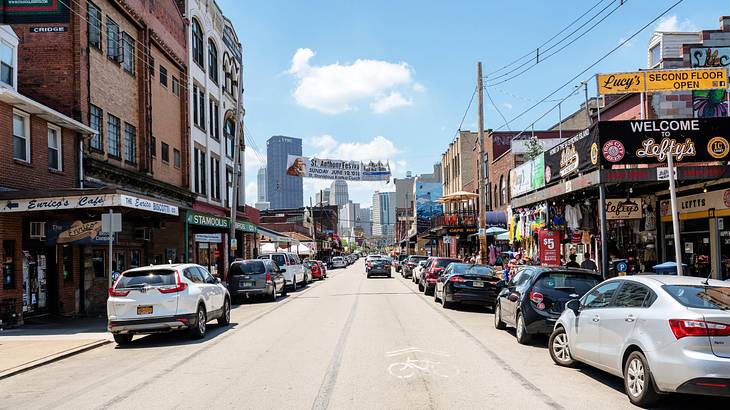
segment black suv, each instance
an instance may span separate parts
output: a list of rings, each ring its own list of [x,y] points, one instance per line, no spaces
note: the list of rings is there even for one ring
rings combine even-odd
[[[567,302],[573,299],[578,299],[603,280],[600,275],[591,270],[557,267],[553,268],[545,267],[528,266],[519,271],[515,275],[501,290],[497,298],[494,311],[494,322],[497,329],[504,329],[508,325],[516,328],[517,341],[522,344],[528,344],[533,334],[551,334],[557,319],[563,311]]]

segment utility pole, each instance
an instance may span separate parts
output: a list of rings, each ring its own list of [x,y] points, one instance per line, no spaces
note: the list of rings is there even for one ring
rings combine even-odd
[[[314,252],[314,258],[318,260],[318,254],[317,256],[318,251],[317,238],[317,229],[316,227],[315,208],[313,207],[311,195],[310,197],[310,208],[312,221],[312,232],[314,248],[313,250]]]
[[[243,135],[243,125],[242,127],[244,113],[243,104],[243,64],[240,60],[239,74],[238,93],[236,108],[234,131],[234,147],[233,180],[232,195],[230,207],[229,236],[229,265],[234,259],[234,248],[239,248],[235,238],[236,228],[236,217],[238,205],[238,191],[241,175],[240,168],[241,156],[240,154]],[[242,148],[245,150],[245,143]]]
[[[592,123],[589,106],[588,87],[588,82],[586,81],[582,83],[584,89],[585,99],[585,105],[587,121],[587,127],[590,127]]]
[[[477,63],[477,81],[478,103],[478,141],[479,147],[478,151],[479,155],[478,162],[479,167],[478,172],[478,181],[479,185],[478,189],[479,195],[479,227],[480,229],[479,234],[480,252],[481,262],[486,263],[488,256],[485,231],[486,231],[486,206],[485,183],[484,144],[484,129],[483,106],[483,85],[482,64],[479,60]]]

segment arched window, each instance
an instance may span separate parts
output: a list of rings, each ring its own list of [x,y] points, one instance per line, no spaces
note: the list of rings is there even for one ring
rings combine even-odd
[[[230,94],[231,82],[231,64],[230,59],[228,53],[224,53],[223,58],[224,85],[224,91]]]
[[[218,71],[218,52],[216,47],[212,40],[209,39],[208,44],[208,70],[210,79],[218,85],[218,80],[219,76]]]
[[[494,186],[494,191],[493,198],[494,208],[498,207],[499,205],[498,201],[499,197],[498,192],[498,187],[496,183]]]
[[[199,65],[201,69],[205,70],[204,60],[203,37],[203,33],[201,27],[199,23],[196,19],[192,19],[192,48],[193,60]]]
[[[501,176],[500,177],[500,185],[499,183],[500,189],[500,204],[501,206],[506,204],[506,191],[504,182],[504,175],[503,175]]]
[[[234,137],[233,137],[235,130],[235,124],[234,120],[230,117],[228,117],[225,122],[224,128],[224,132],[226,143],[226,154],[229,158],[233,158],[234,150],[235,149],[234,144]]]

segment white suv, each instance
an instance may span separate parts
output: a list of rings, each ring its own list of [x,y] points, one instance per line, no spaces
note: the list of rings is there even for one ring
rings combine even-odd
[[[284,273],[286,285],[290,286],[294,290],[296,290],[298,285],[305,286],[309,280],[306,269],[297,255],[293,253],[285,252],[279,252],[277,253],[273,253],[261,255],[260,254],[259,259],[271,259],[280,267],[285,269]]]
[[[135,333],[154,333],[186,329],[193,338],[204,338],[207,322],[217,318],[219,324],[224,326],[230,323],[230,296],[227,289],[203,267],[193,264],[167,264],[137,268],[126,271],[121,274],[110,289],[107,304],[108,328],[118,345],[130,344]]]

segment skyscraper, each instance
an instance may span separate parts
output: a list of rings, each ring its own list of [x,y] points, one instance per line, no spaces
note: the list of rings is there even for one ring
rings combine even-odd
[[[291,176],[286,174],[287,168],[287,159],[288,155],[302,155],[302,140],[298,138],[294,138],[285,136],[272,136],[267,142],[266,195],[271,209],[296,208],[303,206],[303,178],[296,176]]]
[[[396,220],[395,216],[396,212],[396,192],[382,192],[376,191],[373,195],[372,213],[373,221],[373,236],[380,237],[387,243],[393,241],[394,227]]]
[[[341,206],[347,203],[349,199],[347,182],[344,180],[336,180],[331,183],[330,204],[333,205]]]
[[[267,183],[266,178],[266,167],[262,167],[258,170],[257,179],[257,202],[267,202],[266,183]]]
[[[371,208],[367,207],[364,208],[360,208],[358,221],[355,226],[362,228],[364,233],[364,236],[368,238],[372,236],[372,215]]]
[[[324,188],[326,189],[320,191],[316,193],[315,198],[316,196],[316,205],[321,206],[327,206],[329,205],[330,197],[330,192],[331,194],[330,188]]]

